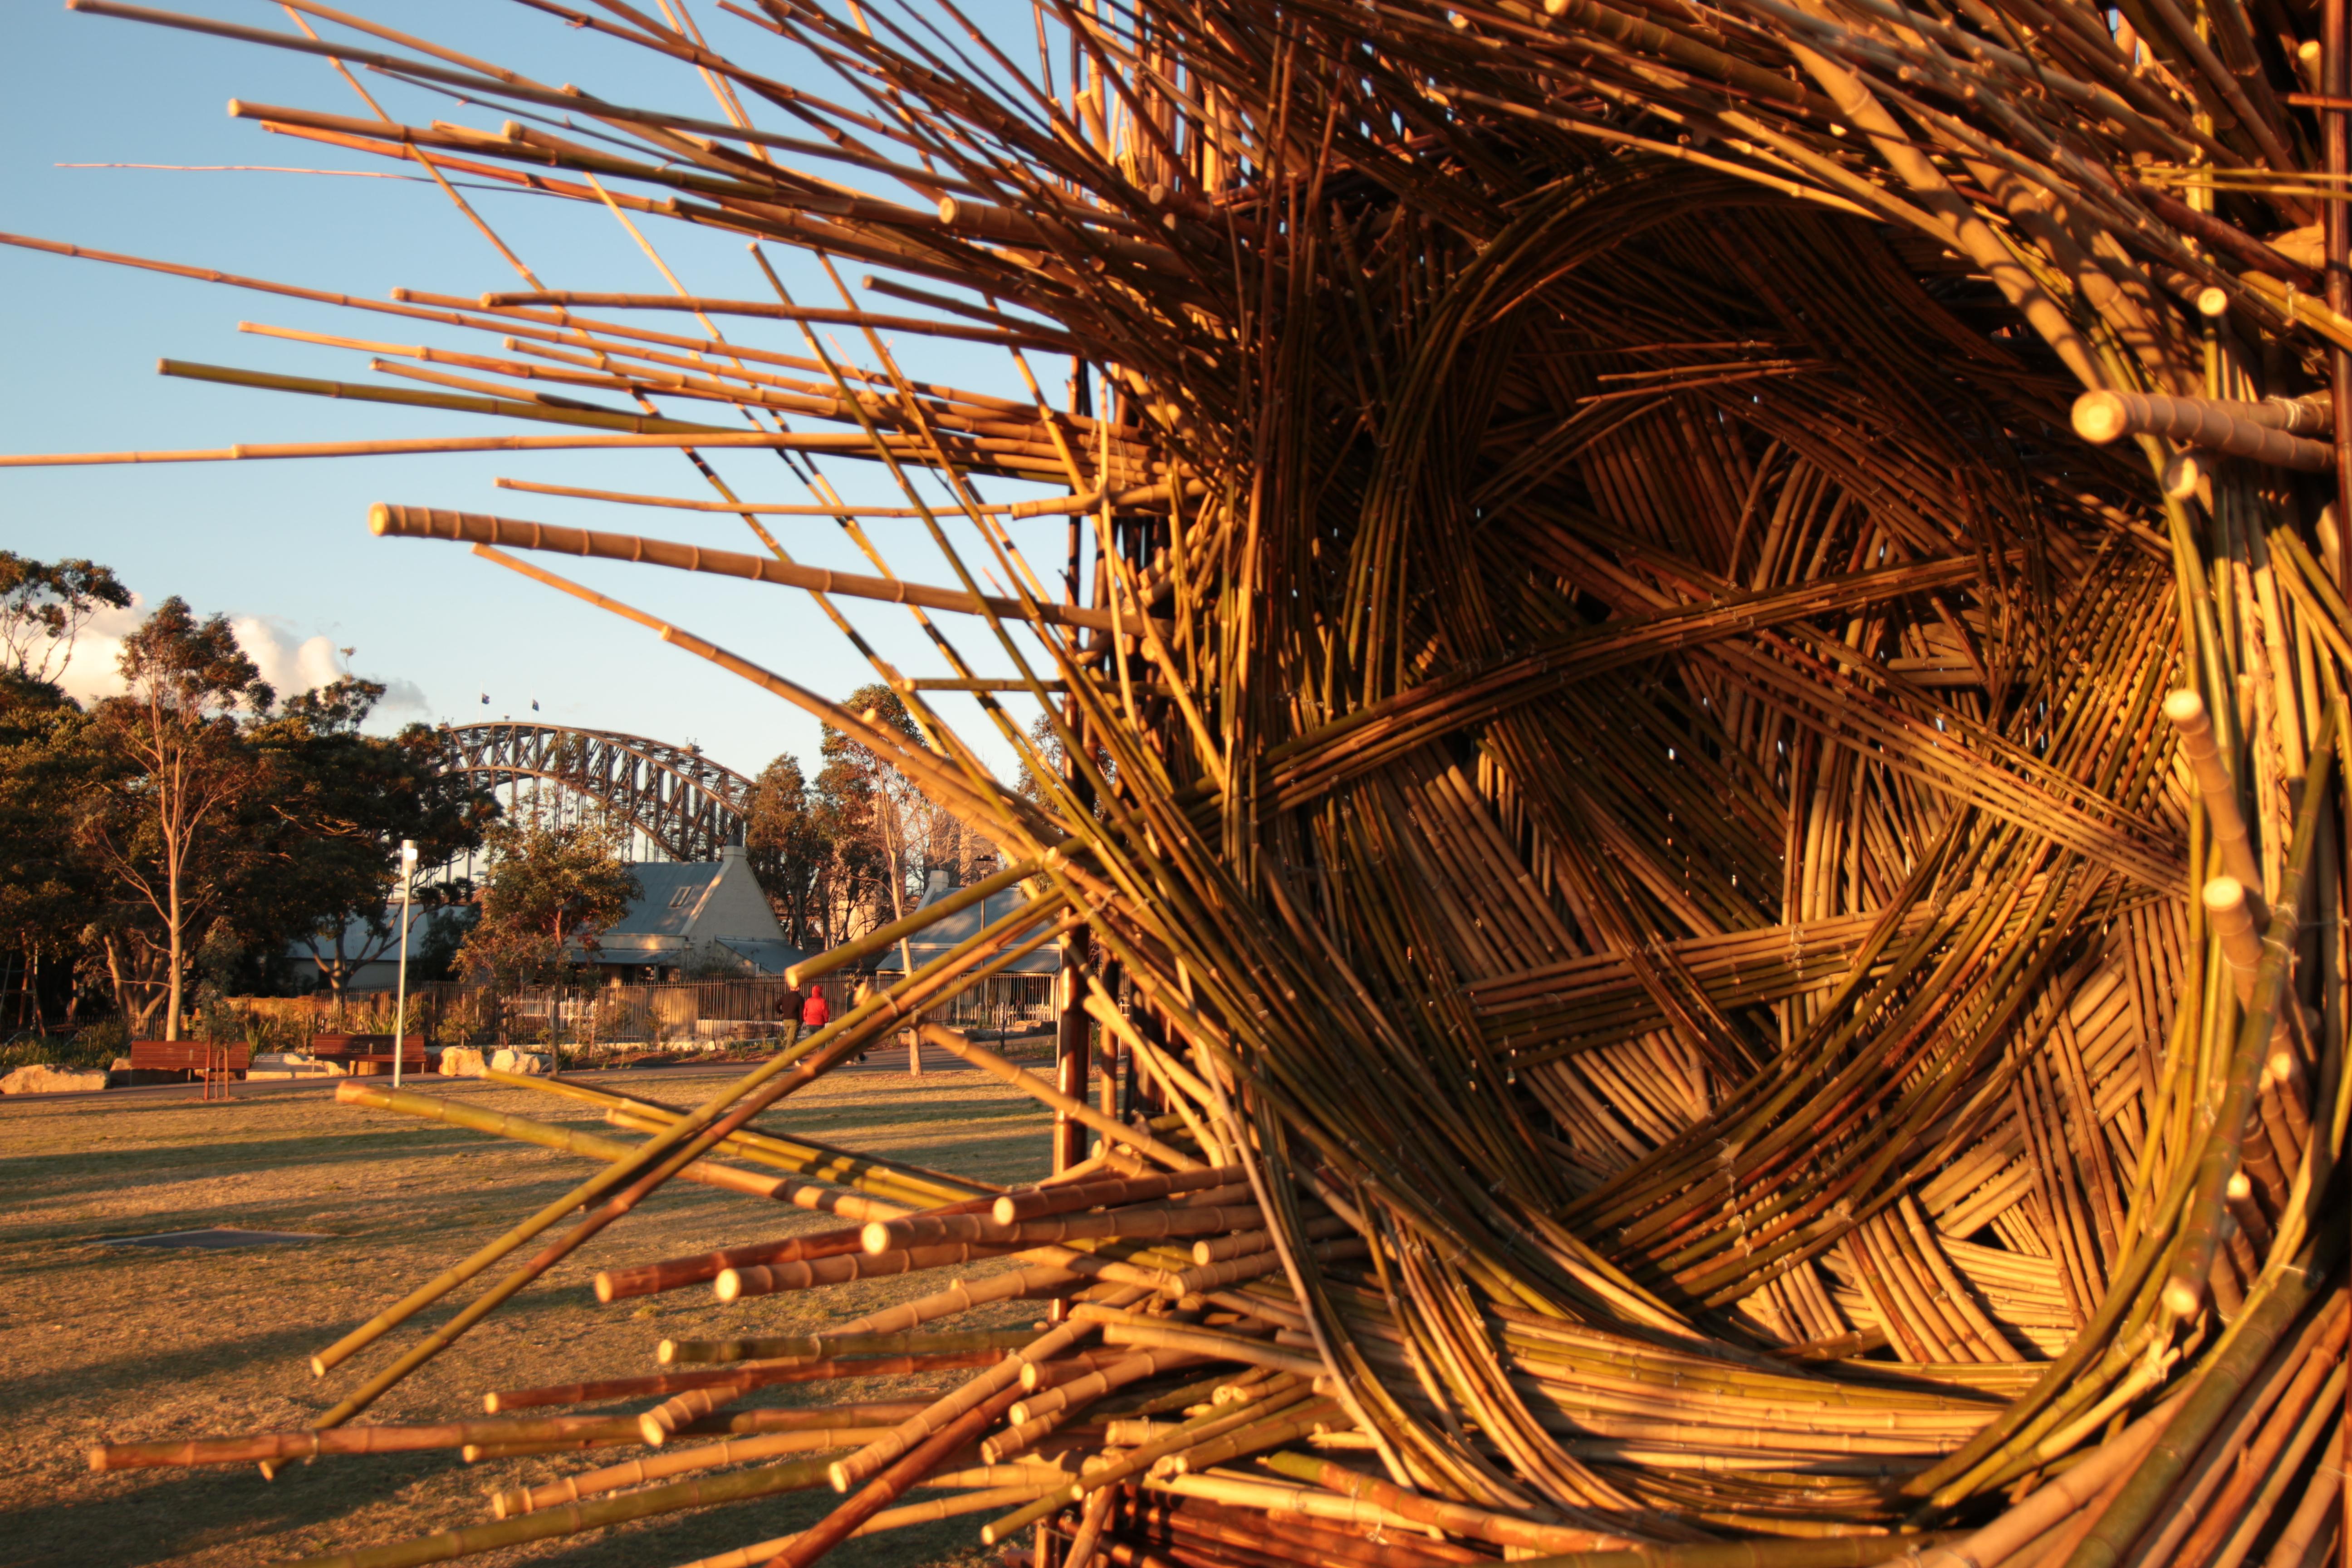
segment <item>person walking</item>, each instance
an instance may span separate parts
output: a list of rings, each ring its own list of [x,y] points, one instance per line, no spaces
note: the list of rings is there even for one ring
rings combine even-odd
[[[779,1030],[782,1047],[787,1049],[793,1045],[802,1026],[802,1016],[806,998],[799,985],[790,985],[779,997],[775,1005],[775,1014],[780,1023]]]
[[[825,1026],[830,1020],[830,1011],[823,993],[819,987],[813,985],[808,988],[801,1011],[800,1021],[803,1031],[813,1033]]]

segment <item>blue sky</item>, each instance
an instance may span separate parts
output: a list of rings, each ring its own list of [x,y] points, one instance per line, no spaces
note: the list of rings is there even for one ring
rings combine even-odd
[[[282,670],[315,669],[328,648],[355,647],[350,668],[392,683],[412,706],[393,717],[457,721],[516,715],[640,733],[703,749],[747,773],[785,749],[814,759],[815,721],[628,626],[440,543],[373,539],[364,523],[372,501],[427,504],[757,549],[737,520],[499,491],[494,477],[682,497],[709,493],[680,454],[574,452],[0,469],[0,546],[37,556],[85,555],[110,564],[149,605],[174,594],[276,640]],[[414,174],[414,168],[274,135],[225,114],[231,97],[360,116],[367,109],[323,60],[66,11],[44,0],[8,0],[0,57],[0,230],[383,300],[397,285],[460,296],[525,286],[436,188],[406,180],[57,166],[65,163],[257,164]],[[0,450],[17,453],[136,450],[518,431],[514,423],[203,384],[156,375],[162,356],[378,384],[362,354],[240,333],[240,320],[358,338],[497,353],[494,339],[0,246]],[[543,561],[834,697],[871,678],[868,667],[802,594],[646,568]],[[376,17],[544,79],[717,117],[694,73],[516,5],[407,0]],[[552,198],[468,190],[467,195],[550,288],[657,292],[667,284],[609,214]],[[691,290],[740,299],[767,293],[740,240],[656,221],[646,234]],[[701,3],[695,15],[716,47],[828,95],[836,89],[768,35]],[[894,343],[916,374],[1018,395],[1011,370],[991,352]],[[950,674],[903,612],[868,605],[851,616],[910,675]],[[496,126],[499,117],[361,72],[362,81],[396,117]],[[868,568],[830,520],[772,520],[796,560],[855,570]],[[806,501],[772,455],[714,454],[714,464],[749,500]],[[911,579],[949,582],[948,569],[911,520],[870,524],[895,567]],[[874,465],[835,461],[826,472],[852,500],[897,501]],[[186,8],[255,27],[291,30],[282,9],[244,0]],[[985,672],[1004,672],[978,623],[950,616],[941,624]],[[798,298],[835,303],[814,265],[771,248]],[[721,324],[742,342],[798,353],[790,326],[737,320]],[[1059,558],[1062,523],[1029,523],[1022,538],[1041,568]],[[949,714],[977,742],[986,724],[968,704]],[[654,325],[691,332],[692,317],[664,315]],[[1056,390],[1067,363],[1037,360]],[[984,752],[1009,774],[1009,749]]]

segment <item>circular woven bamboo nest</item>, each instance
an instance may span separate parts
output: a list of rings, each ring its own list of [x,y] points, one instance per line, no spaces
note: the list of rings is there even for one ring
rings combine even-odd
[[[450,83],[600,132],[373,131],[321,113],[247,106],[271,128],[600,201],[583,171],[641,194],[615,210],[732,229],[883,274],[824,302],[528,291],[403,304],[412,317],[523,336],[440,404],[594,427],[579,437],[884,459],[954,563],[953,584],[893,586],[879,522],[871,580],[795,567],[788,536],[730,553],[469,510],[380,506],[379,533],[464,541],[562,588],[509,549],[628,559],[982,616],[938,623],[946,676],[883,668],[924,727],[919,746],[684,629],[572,587],[868,743],[1003,852],[1009,898],[947,961],[841,1021],[793,1074],[824,1070],[1028,942],[1062,941],[1074,996],[1159,1117],[1135,1135],[1139,1165],[1242,1167],[1279,1269],[1186,1300],[1300,1359],[1362,1478],[1514,1524],[1452,1531],[1476,1550],[1643,1547],[1651,1563],[1870,1563],[2020,1510],[1952,1563],[2234,1562],[2295,1538],[2330,1408],[2316,1394],[2344,1341],[2340,1223],[2316,1226],[2343,1131],[2338,710],[2349,627],[2336,594],[2330,354],[2352,326],[2317,303],[2311,188],[2254,167],[2273,134],[2311,148],[2321,115],[2260,90],[2221,132],[2186,44],[2008,4],[1930,21],[1893,6],[1147,4],[1048,6],[1055,83],[940,11],[840,14],[779,0],[746,15],[838,66],[862,104],[782,88],[781,65],[614,5],[587,21],[853,143],[856,192],[785,171],[819,142],[737,137],[723,114],[620,110],[436,55]],[[1075,398],[967,394],[903,376],[879,336],[930,324],[1042,368],[1082,361]],[[1066,490],[1074,569],[1018,554],[1005,479]],[[992,688],[961,720],[1034,764],[1034,795],[999,784],[929,692]],[[1058,1527],[1136,1555],[1159,1540],[1143,1496]],[[585,419],[534,397],[563,364],[606,414]],[[2226,193],[2168,195],[2168,157]],[[1202,1509],[1280,1509],[1235,1481]],[[886,164],[917,199],[862,195]]]

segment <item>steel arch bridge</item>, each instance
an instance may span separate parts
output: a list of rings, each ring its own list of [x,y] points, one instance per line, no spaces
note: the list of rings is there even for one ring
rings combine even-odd
[[[444,731],[451,752],[447,767],[495,785],[525,779],[549,781],[601,804],[624,817],[672,858],[680,861],[716,861],[723,846],[741,844],[754,781],[704,756],[694,747],[681,748],[632,734],[510,721],[456,726]]]

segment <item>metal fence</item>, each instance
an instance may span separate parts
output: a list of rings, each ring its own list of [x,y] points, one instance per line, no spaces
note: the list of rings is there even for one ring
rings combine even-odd
[[[626,985],[547,985],[501,989],[481,985],[434,983],[410,991],[408,1030],[424,1033],[430,1046],[546,1046],[577,1049],[707,1047],[772,1037],[781,1032],[778,1008],[788,987],[780,977]],[[234,1000],[242,1036],[257,1051],[305,1049],[313,1034],[391,1032],[395,997],[387,992]],[[1054,976],[1000,975],[981,984],[925,1016],[957,1029],[1003,1036],[1051,1026]],[[835,1017],[846,1010],[858,985],[869,982],[887,987],[899,977],[887,972],[873,976],[833,976],[813,983]]]

